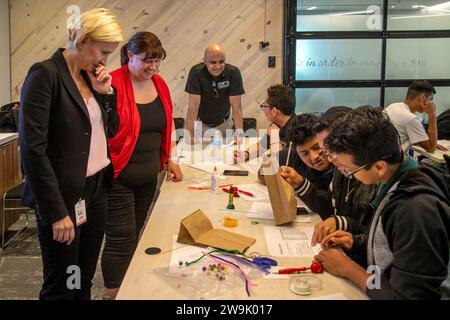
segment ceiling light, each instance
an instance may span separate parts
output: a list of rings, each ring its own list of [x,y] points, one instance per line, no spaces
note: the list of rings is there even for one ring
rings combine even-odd
[[[450,13],[448,14],[438,14],[426,15],[404,16],[391,17],[391,20],[407,19],[416,18],[423,18],[436,17],[449,16],[450,14]]]
[[[315,6],[313,6],[308,8],[305,10],[309,11],[317,9],[317,7]]]
[[[443,3],[428,7],[428,10],[431,11],[435,11],[450,12],[450,10],[444,8],[449,7],[450,7],[450,2],[446,2],[444,3]]]
[[[366,10],[364,11],[352,11],[339,13],[329,14],[329,16],[337,16],[350,15],[367,14],[372,14],[376,11],[370,10]]]
[[[450,1],[449,1],[447,2],[446,2],[439,4],[428,7],[429,10],[442,10],[447,7],[450,7]],[[446,11],[448,10],[443,10]]]

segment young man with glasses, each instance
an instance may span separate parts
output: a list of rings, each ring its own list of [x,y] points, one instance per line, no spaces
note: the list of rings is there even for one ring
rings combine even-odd
[[[234,162],[236,163],[249,160],[260,155],[270,148],[271,150],[271,143],[277,143],[281,144],[276,149],[284,149],[288,143],[288,136],[290,124],[295,115],[295,96],[293,90],[287,86],[278,84],[272,86],[267,89],[267,96],[264,103],[259,106],[264,113],[266,119],[270,122],[265,135],[261,138],[260,142],[250,146],[248,149],[243,152],[236,150],[234,153]],[[271,140],[271,135],[276,131],[279,138],[279,142]]]
[[[379,184],[376,197],[370,202],[375,211],[370,226],[369,234],[359,236],[340,230],[325,237],[321,242],[322,250],[314,259],[320,261],[326,270],[335,275],[344,277],[352,281],[372,299],[441,299],[441,285],[448,275],[447,269],[449,258],[450,214],[448,180],[441,174],[429,168],[419,168],[416,162],[410,157],[405,158],[395,128],[384,113],[379,109],[368,107],[361,107],[349,112],[334,128],[325,140],[328,149],[338,162],[343,170],[365,184]],[[367,271],[342,252],[341,248],[354,252],[360,252],[367,255],[367,264],[373,270]]]
[[[203,62],[196,65],[191,68],[187,81],[185,90],[189,95],[189,102],[186,123],[186,129],[190,135],[189,139],[186,138],[189,143],[195,143],[194,132],[196,138],[212,128],[220,130],[224,137],[227,129],[232,129],[234,124],[235,130],[242,134],[243,126],[243,117],[241,105],[241,97],[245,92],[243,86],[240,70],[236,67],[225,62],[225,52],[224,48],[216,44],[211,44],[206,48],[204,56]]]

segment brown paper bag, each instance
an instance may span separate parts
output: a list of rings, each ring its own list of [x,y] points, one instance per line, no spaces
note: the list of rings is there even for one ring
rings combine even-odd
[[[297,203],[295,197],[295,190],[281,177],[277,159],[272,157],[271,157],[263,163],[261,172],[263,176],[268,189],[269,196],[275,220],[276,225],[281,225],[286,224],[295,220],[297,212]],[[271,164],[276,162],[275,166]]]
[[[214,229],[210,221],[201,210],[197,210],[183,219],[180,224],[180,230],[178,236],[177,242],[194,245],[210,246],[215,248],[227,250],[238,250],[242,252],[249,248],[256,240],[256,239],[245,236],[220,229]]]

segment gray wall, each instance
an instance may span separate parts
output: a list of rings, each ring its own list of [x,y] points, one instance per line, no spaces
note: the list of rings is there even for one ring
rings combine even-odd
[[[11,83],[10,80],[10,35],[9,12],[9,0],[0,0],[0,106],[10,102]]]

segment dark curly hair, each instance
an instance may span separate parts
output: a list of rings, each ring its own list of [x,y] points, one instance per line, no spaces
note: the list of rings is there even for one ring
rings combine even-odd
[[[288,135],[288,139],[292,142],[294,146],[302,145],[316,137],[316,136],[312,129],[313,129],[314,125],[318,122],[318,118],[311,114],[305,113],[298,115],[292,120],[288,129],[289,134]]]
[[[335,107],[330,107],[326,112],[321,115],[318,122],[314,125],[313,130],[314,134],[318,134],[326,130],[332,131],[331,130],[331,129],[339,119],[346,115],[350,110],[353,110],[349,107],[343,106],[333,106]]]
[[[130,51],[134,54],[139,54],[147,51],[146,59],[159,59],[164,60],[166,57],[166,51],[162,46],[161,42],[158,37],[154,34],[150,32],[142,31],[135,34],[129,39],[128,43],[122,46],[120,54],[121,54],[121,65],[123,66],[129,62],[128,55],[128,51]]]
[[[375,108],[371,106],[362,106],[348,112],[344,117],[339,120],[325,140],[325,144],[330,152],[347,154],[351,156],[355,165],[363,166],[369,164],[366,170],[369,170],[372,164],[379,160],[383,160],[390,164],[403,162],[403,153],[401,148],[397,131],[385,113],[383,113],[381,108]]]
[[[277,84],[272,86],[267,89],[268,98],[267,103],[272,106],[279,110],[285,115],[289,116],[295,113],[295,96],[293,90],[289,87],[281,84]]]

